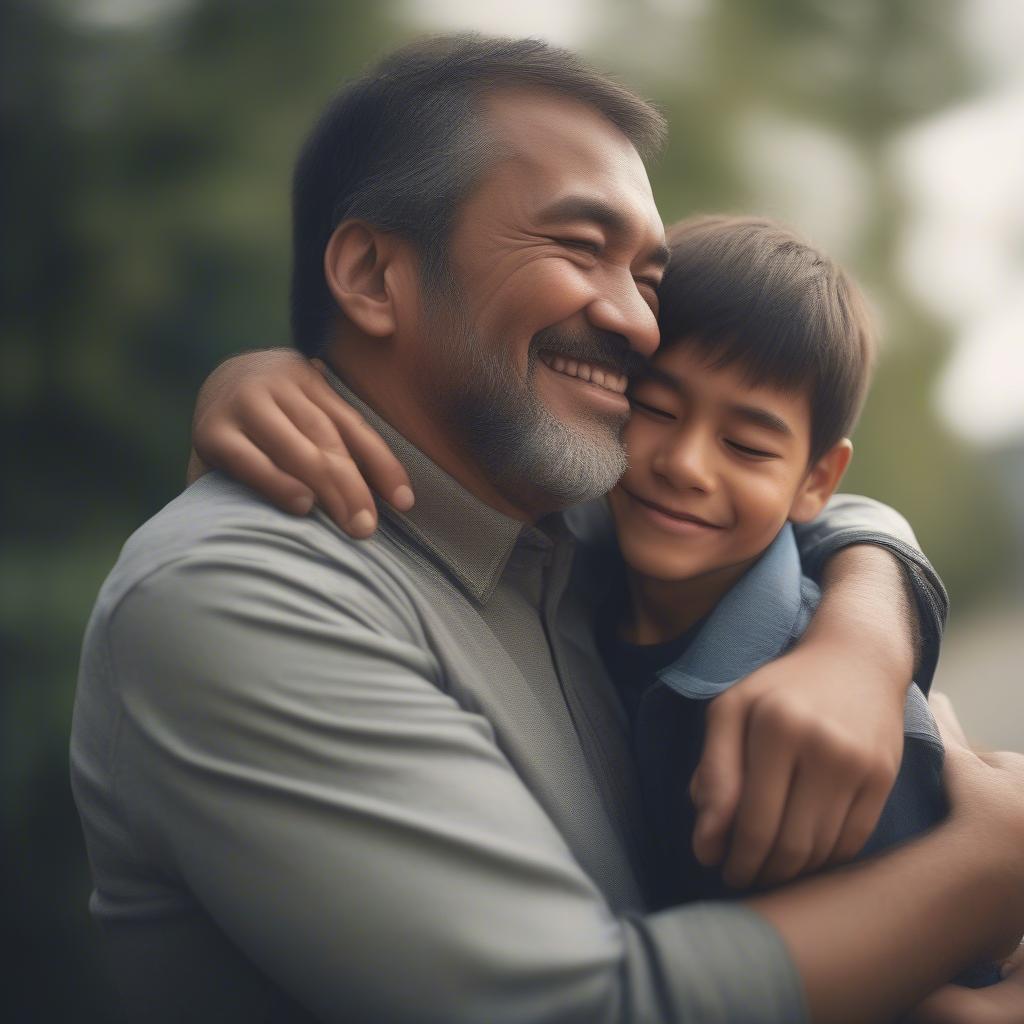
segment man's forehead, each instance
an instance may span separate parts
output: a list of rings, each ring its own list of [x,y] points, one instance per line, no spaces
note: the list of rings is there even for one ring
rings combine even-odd
[[[494,145],[492,171],[506,178],[519,177],[530,185],[524,196],[536,211],[571,207],[574,197],[587,196],[595,202],[620,209],[627,217],[660,236],[663,228],[643,161],[630,140],[598,110],[580,101],[547,90],[506,89],[488,97],[484,106]]]

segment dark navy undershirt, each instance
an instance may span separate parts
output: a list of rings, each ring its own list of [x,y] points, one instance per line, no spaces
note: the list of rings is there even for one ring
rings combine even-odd
[[[677,637],[661,643],[642,645],[631,643],[621,639],[613,622],[606,623],[606,628],[598,630],[598,647],[627,714],[631,729],[635,725],[637,712],[643,695],[655,681],[658,673],[681,657],[703,623],[702,620]]]

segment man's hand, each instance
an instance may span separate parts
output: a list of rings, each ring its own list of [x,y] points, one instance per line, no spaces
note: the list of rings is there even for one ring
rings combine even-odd
[[[777,928],[803,980],[812,1020],[889,1020],[898,1009],[916,1007],[916,1024],[1020,1024],[1023,1020],[1019,968],[1012,960],[1007,981],[985,990],[953,990],[944,983],[971,963],[1007,957],[1017,945],[1024,916],[1024,864],[1019,854],[1024,845],[1024,755],[1009,753],[977,755],[964,746],[938,717],[946,748],[944,775],[951,810],[946,820],[927,834],[841,872],[829,872],[746,900]]]
[[[1003,981],[985,988],[973,989],[955,985],[946,985],[926,998],[907,1019],[910,1024],[1021,1024],[1024,1020],[1024,953],[1019,950],[1003,964]]]
[[[354,537],[367,537],[376,529],[377,516],[371,488],[402,512],[411,508],[414,500],[409,478],[382,438],[323,380],[323,364],[315,365],[289,349],[239,355],[219,366],[201,388],[193,423],[193,452],[189,469],[190,483],[208,468],[218,468],[249,486],[283,510],[299,515],[308,513],[315,501],[344,530]]]
[[[838,661],[833,652],[802,644],[791,653],[767,665],[713,701],[708,710],[705,748],[690,788],[698,811],[694,837],[695,856],[706,865],[724,863],[723,879],[734,888],[773,885],[856,855],[873,831],[900,766],[903,739],[902,696],[898,689],[863,671],[863,664]]]

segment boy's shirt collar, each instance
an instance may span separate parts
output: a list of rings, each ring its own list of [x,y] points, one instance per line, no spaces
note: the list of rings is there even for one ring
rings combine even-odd
[[[683,696],[701,700],[712,699],[766,663],[783,654],[804,633],[822,597],[818,586],[803,573],[793,528],[787,523],[761,557],[718,603],[679,658],[658,673],[657,680]],[[925,742],[941,755],[943,745],[924,693],[917,685],[910,685],[904,705],[904,736]]]
[[[672,689],[688,697],[711,699],[762,665],[782,654],[802,634],[820,598],[820,591],[814,582],[804,576],[792,527],[786,524],[766,551],[717,604],[680,657],[658,674],[658,678]]]

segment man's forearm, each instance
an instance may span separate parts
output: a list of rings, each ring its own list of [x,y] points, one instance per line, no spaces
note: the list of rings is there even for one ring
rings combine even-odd
[[[813,1022],[859,1022],[891,1019],[895,1013],[907,1010],[969,963],[994,955],[1002,942],[1011,943],[1024,917],[1019,881],[991,855],[991,837],[950,822],[930,834],[884,856],[793,885],[750,901],[777,929],[789,949],[803,982]]]

